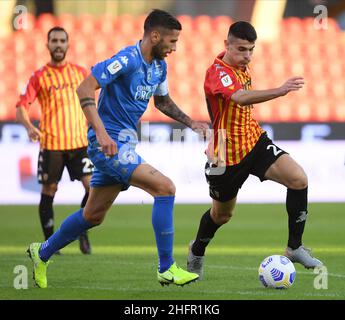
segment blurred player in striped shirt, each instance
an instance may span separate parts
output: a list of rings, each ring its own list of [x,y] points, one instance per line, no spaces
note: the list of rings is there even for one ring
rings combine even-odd
[[[53,202],[64,168],[67,167],[71,180],[80,180],[85,190],[85,194],[80,207],[85,206],[88,197],[90,180],[93,166],[87,155],[87,122],[80,105],[76,89],[87,75],[87,71],[80,66],[67,62],[65,58],[68,48],[68,34],[62,27],[54,27],[48,33],[48,42],[47,47],[51,56],[50,62],[33,73],[27,85],[25,92],[21,94],[17,106],[17,121],[24,125],[31,141],[40,141],[40,147],[37,176],[38,182],[42,185],[39,212],[40,219],[45,239],[49,238],[54,232],[54,221]],[[37,97],[41,108],[41,116],[39,128],[35,127],[30,120],[28,113],[30,106]],[[79,237],[80,249],[84,254],[91,254],[91,249],[87,233],[85,232]]]
[[[212,207],[202,217],[195,241],[191,241],[189,254],[187,263],[189,272],[197,272],[202,279],[205,249],[219,227],[228,222],[233,214],[237,197],[237,193],[250,174],[257,176],[261,181],[270,180],[277,182],[287,187],[286,207],[288,214],[289,237],[285,254],[294,262],[299,262],[307,268],[312,268],[322,265],[320,261],[312,257],[309,252],[302,244],[302,236],[307,215],[307,193],[308,181],[305,172],[287,153],[274,144],[252,115],[253,104],[265,102],[285,95],[292,91],[297,91],[303,87],[304,81],[302,77],[295,77],[288,79],[281,87],[265,90],[252,90],[251,83],[251,78],[248,65],[251,60],[257,37],[256,32],[252,25],[247,22],[239,21],[231,25],[225,43],[225,52],[221,53],[207,71],[204,86],[205,95],[214,133],[207,151],[208,159],[205,169],[206,178],[209,185],[210,195],[213,200]]]

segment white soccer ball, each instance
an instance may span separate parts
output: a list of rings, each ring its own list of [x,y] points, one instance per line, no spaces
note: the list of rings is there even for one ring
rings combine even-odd
[[[294,265],[287,257],[280,255],[272,255],[265,258],[260,265],[258,270],[259,274],[259,280],[265,287],[270,288],[282,289],[290,287],[294,283],[296,272]]]

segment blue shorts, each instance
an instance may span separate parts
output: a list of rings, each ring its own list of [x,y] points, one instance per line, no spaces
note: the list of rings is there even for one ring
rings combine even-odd
[[[117,142],[118,152],[115,156],[110,157],[106,157],[104,153],[100,149],[100,147],[97,141],[93,142],[89,142],[88,151],[88,155],[95,167],[90,183],[90,187],[99,187],[119,184],[122,185],[122,191],[129,189],[129,181],[133,172],[140,164],[145,163],[145,160],[140,157],[135,151],[135,145]]]

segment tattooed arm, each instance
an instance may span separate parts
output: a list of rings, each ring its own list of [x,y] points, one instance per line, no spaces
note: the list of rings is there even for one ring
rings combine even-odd
[[[156,108],[169,117],[173,119],[186,125],[186,126],[191,128],[193,122],[188,115],[187,115],[180,109],[178,107],[170,97],[169,95],[164,95],[166,96],[154,96],[154,103]]]
[[[156,108],[169,117],[179,122],[184,124],[188,127],[204,136],[206,136],[209,127],[207,123],[199,122],[193,120],[181,110],[178,107],[170,97],[168,94],[164,96],[154,96],[154,103]]]

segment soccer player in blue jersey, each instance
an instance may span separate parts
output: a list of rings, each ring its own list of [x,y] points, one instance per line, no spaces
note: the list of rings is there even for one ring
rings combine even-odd
[[[173,258],[173,213],[175,186],[170,179],[144,161],[135,151],[137,140],[137,123],[147,107],[150,97],[154,95],[154,103],[157,109],[173,119],[182,123],[196,131],[206,132],[209,125],[192,120],[178,108],[169,95],[167,81],[167,67],[164,58],[177,49],[176,45],[182,27],[178,20],[165,11],[155,9],[145,19],[143,39],[133,45],[123,49],[111,58],[95,65],[90,75],[82,82],[77,91],[83,111],[90,125],[88,132],[88,154],[96,168],[91,180],[89,198],[84,209],[80,209],[63,221],[59,229],[43,243],[31,243],[28,252],[34,264],[34,279],[37,286],[43,288],[47,287],[46,271],[49,259],[54,253],[76,239],[84,231],[101,224],[108,210],[120,192],[128,189],[130,185],[143,189],[154,197],[152,216],[152,223],[155,234],[159,260],[157,275],[158,281],[163,285],[173,284],[182,286],[198,279],[198,274],[188,272],[178,267]],[[95,91],[101,87],[97,110],[95,100]]]

